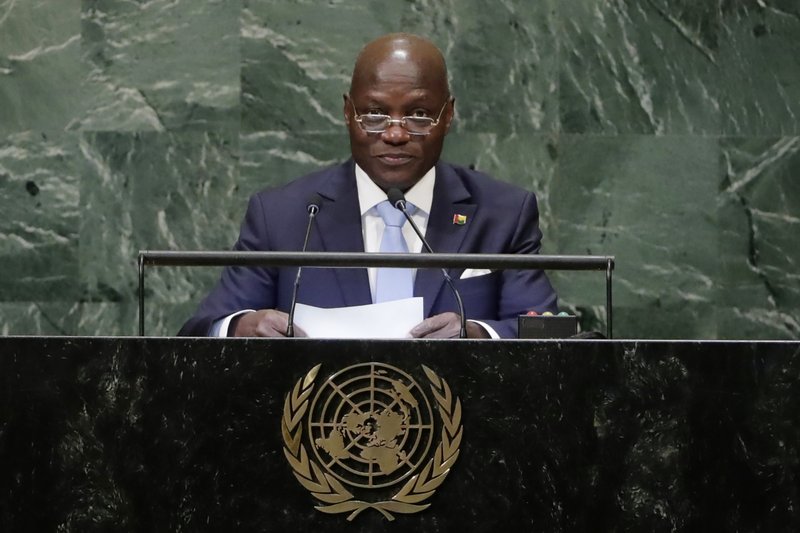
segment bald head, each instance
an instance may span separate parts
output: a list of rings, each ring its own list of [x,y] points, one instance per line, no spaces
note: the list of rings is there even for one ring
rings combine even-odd
[[[367,44],[358,56],[354,69],[349,93],[344,95],[343,112],[348,129],[353,160],[384,192],[394,187],[406,191],[419,181],[438,161],[453,116],[454,100],[450,95],[444,58],[436,46],[426,39],[410,34],[396,33],[383,36]],[[384,129],[371,131],[363,126],[363,115],[372,115],[372,120],[384,118],[389,122]],[[415,119],[414,124],[430,125],[429,130],[423,133],[409,131],[408,117]]]
[[[404,33],[392,33],[380,37],[366,44],[357,58],[351,79],[350,94],[354,93],[366,86],[383,81],[382,76],[395,75],[398,69],[402,69],[406,76],[414,76],[417,81],[428,88],[441,91],[445,94],[449,94],[449,86],[447,78],[447,70],[444,58],[438,48],[431,41],[416,35]]]

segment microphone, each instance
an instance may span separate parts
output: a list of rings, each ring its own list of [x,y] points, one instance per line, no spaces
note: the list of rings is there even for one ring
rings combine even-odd
[[[428,253],[434,254],[434,252],[418,227],[409,214],[406,207],[406,201],[403,193],[397,188],[392,188],[387,191],[388,199],[392,206],[401,211],[423,244]],[[460,329],[459,338],[467,338],[466,329],[466,320],[463,303],[460,294],[455,287],[451,278],[445,268],[441,268],[444,279],[451,290],[456,300],[460,315]]]
[[[306,207],[308,214],[308,221],[302,251],[305,252],[306,250],[311,230],[314,219],[320,209],[322,198],[319,194],[315,193],[310,198]],[[287,324],[286,337],[294,337],[294,315],[297,302],[297,298],[302,269],[299,265],[294,284],[291,304],[288,316]]]

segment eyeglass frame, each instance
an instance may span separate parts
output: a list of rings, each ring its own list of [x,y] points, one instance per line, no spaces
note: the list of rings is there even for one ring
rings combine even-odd
[[[359,128],[366,133],[371,134],[381,134],[387,131],[395,123],[401,126],[409,135],[420,136],[428,136],[439,123],[443,112],[446,107],[453,99],[450,95],[447,97],[436,118],[404,116],[399,119],[392,118],[391,115],[381,114],[371,114],[375,117],[386,117],[387,122],[386,126],[383,130],[377,131],[367,130],[363,124],[362,119],[363,115],[369,115],[370,113],[359,114],[354,104],[352,97],[348,94],[348,99],[354,112],[354,120],[359,124]],[[422,133],[409,131],[406,125],[407,119],[422,119],[431,121],[429,131]]]

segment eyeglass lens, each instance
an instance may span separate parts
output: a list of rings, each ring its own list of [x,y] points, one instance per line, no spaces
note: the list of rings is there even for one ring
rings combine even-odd
[[[361,116],[361,123],[366,131],[370,132],[379,133],[384,131],[389,128],[392,123],[398,123],[406,129],[410,133],[427,133],[433,128],[434,119],[423,117],[405,117],[401,119],[392,120],[390,116],[384,115],[373,115],[367,114]]]

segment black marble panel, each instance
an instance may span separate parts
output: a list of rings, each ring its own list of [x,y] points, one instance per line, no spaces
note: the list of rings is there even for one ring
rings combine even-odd
[[[0,531],[194,531],[233,530],[256,531],[586,531],[796,531],[800,525],[800,421],[800,344],[796,342],[427,341],[240,340],[131,338],[0,338]],[[424,383],[423,363],[445,380],[463,405],[463,438],[458,459],[445,481],[427,501],[432,507],[416,515],[397,514],[393,523],[369,508],[348,523],[346,514],[327,515],[314,510],[315,500],[296,480],[284,455],[281,425],[286,395],[311,368],[321,363],[318,381],[349,365],[370,361],[392,364]]]

